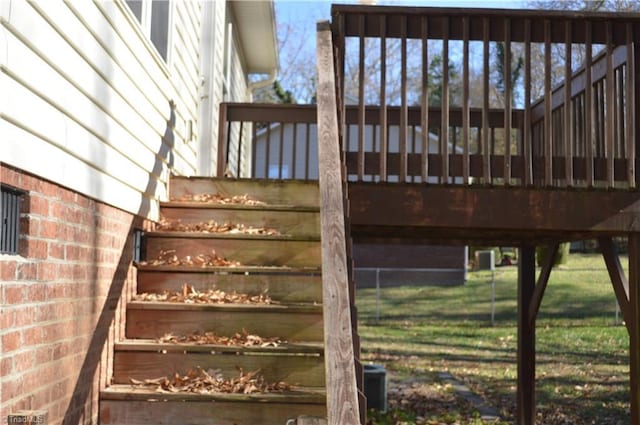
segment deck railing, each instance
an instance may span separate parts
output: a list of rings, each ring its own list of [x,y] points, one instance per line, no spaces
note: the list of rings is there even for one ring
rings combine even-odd
[[[337,5],[332,12],[343,157],[350,181],[418,182],[446,184],[635,189],[640,182],[638,151],[640,138],[637,128],[639,92],[636,44],[640,35],[640,15],[469,9],[446,9]],[[314,105],[222,104],[220,126],[219,175],[226,171],[238,176],[264,178],[318,179],[316,109]]]
[[[395,140],[383,131],[380,140],[380,162],[375,179],[388,180],[390,170],[384,164],[397,163],[399,181],[414,181],[411,164],[419,167],[422,182],[437,173],[439,182],[466,184],[570,186],[634,188],[637,184],[636,133],[637,90],[635,64],[638,56],[635,46],[640,36],[640,15],[470,9],[448,9],[334,5],[332,12],[341,96],[344,104],[350,101],[358,107],[357,156],[357,180],[366,180],[368,163],[365,128],[371,122],[367,114],[368,103],[379,104],[379,121],[385,128],[390,121],[391,104],[399,111],[400,130]],[[412,107],[416,109],[420,124],[421,149],[418,162],[412,154],[410,124]],[[492,116],[500,122],[497,149],[492,152]],[[475,133],[472,119],[474,108],[482,123]],[[397,155],[390,156],[392,143],[398,143]],[[570,107],[565,110],[562,100],[571,97]],[[477,172],[475,155],[479,155],[481,174]],[[437,143],[429,142],[435,135]]]
[[[633,43],[599,53],[593,60],[586,54],[585,63],[592,63],[591,67],[583,66],[573,74],[567,66],[563,71],[569,84],[563,83],[554,89],[551,94],[532,105],[532,125],[531,130],[533,157],[546,157],[545,152],[553,152],[553,162],[546,161],[544,166],[553,168],[535,174],[552,177],[557,183],[573,187],[576,183],[588,186],[614,187],[619,182],[624,182],[632,189],[636,184],[636,160],[634,79]],[[565,99],[570,99],[567,106]]]
[[[221,116],[226,116],[226,121],[220,132],[219,152],[223,159],[219,160],[219,173],[230,172],[234,176],[280,179],[318,180],[316,105],[299,105],[224,103],[221,107]],[[366,123],[364,127],[365,140],[363,152],[358,149],[358,106],[349,104],[346,108],[343,153],[350,181],[359,179],[359,158],[365,157],[361,180],[378,181],[381,171],[385,170],[387,181],[399,181],[400,157],[397,135],[400,131],[400,109],[396,107],[387,107],[386,127],[380,125],[380,107],[368,105],[365,109]],[[407,175],[410,181],[421,181],[421,120],[419,108],[409,107],[407,118]],[[452,152],[450,160],[454,176],[462,173],[461,111],[451,109],[450,114],[451,148]],[[503,110],[491,110],[489,114],[489,151],[493,157],[494,175],[500,175],[499,165],[502,157],[498,155],[499,133],[502,128]],[[470,132],[476,141],[475,146],[481,146],[482,115],[480,110],[473,108],[469,113]],[[438,182],[441,174],[440,154],[429,153],[431,165],[427,178],[429,182]],[[482,157],[480,151],[472,151],[470,155],[470,178],[482,176]],[[520,140],[523,111],[513,109],[514,137]],[[381,134],[384,127],[393,140],[387,143],[386,155],[381,154]],[[429,113],[431,120],[439,120],[442,113],[438,110],[432,109]],[[436,135],[430,133],[430,141],[433,146]],[[226,152],[235,151],[241,153],[227,156]]]

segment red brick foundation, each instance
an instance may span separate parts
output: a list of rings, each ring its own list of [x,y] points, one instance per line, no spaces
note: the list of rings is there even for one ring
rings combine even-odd
[[[135,271],[132,267],[133,246],[132,233],[135,228],[149,229],[152,224],[140,218],[0,163],[0,182],[26,192],[21,207],[21,234],[19,242],[19,255],[0,255],[0,423],[5,423],[9,414],[22,409],[48,411],[48,424],[97,424],[99,390],[111,380],[114,341],[124,338],[125,305],[135,291]]]

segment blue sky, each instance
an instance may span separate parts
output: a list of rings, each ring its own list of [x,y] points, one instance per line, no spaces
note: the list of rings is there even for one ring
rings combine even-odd
[[[275,0],[275,3],[278,22],[300,22],[300,24],[325,19],[330,19],[330,8],[332,3],[360,3],[356,0],[352,1],[309,0],[308,0]],[[465,7],[488,8],[524,8],[523,1],[519,0],[390,0],[381,0],[376,3],[382,5],[418,6],[431,7]]]
[[[281,43],[289,35],[289,41],[284,44],[283,49],[279,52],[281,72],[279,78],[285,89],[291,89],[299,102],[307,102],[312,94],[310,89],[305,90],[300,88],[305,86],[315,71],[314,67],[315,59],[315,51],[316,23],[321,20],[330,20],[331,3],[360,3],[356,1],[302,0],[275,0],[276,19],[278,27],[278,37]],[[428,7],[464,7],[487,8],[524,8],[524,0],[378,0],[376,4],[385,5],[417,6]]]

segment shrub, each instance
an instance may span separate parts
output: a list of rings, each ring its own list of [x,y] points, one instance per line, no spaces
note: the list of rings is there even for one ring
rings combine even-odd
[[[569,256],[570,244],[569,242],[560,244],[558,252],[554,261],[553,267],[564,264],[567,262]],[[536,260],[538,265],[541,266],[545,261],[549,254],[549,247],[545,245],[536,247]]]

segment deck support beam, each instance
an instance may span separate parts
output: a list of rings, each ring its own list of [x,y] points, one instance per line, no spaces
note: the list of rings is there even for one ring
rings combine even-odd
[[[530,320],[530,310],[532,305],[536,283],[535,250],[535,246],[522,246],[520,250],[520,256],[518,268],[518,320],[517,375],[517,417],[516,424],[521,425],[533,425],[535,421],[535,320]]]
[[[631,399],[630,403],[631,415],[631,419],[630,423],[635,424],[640,423],[640,233],[635,233],[628,236],[629,274],[629,311],[630,321],[627,325],[630,333],[630,385]]]
[[[598,241],[613,287],[615,295],[628,331],[631,332],[631,327],[632,321],[629,309],[629,283],[627,278],[624,273],[616,248],[611,237],[600,237]]]
[[[558,253],[560,244],[558,243],[554,243],[549,245],[547,250],[548,254],[542,267],[541,271],[533,292],[531,301],[529,305],[529,310],[528,319],[531,326],[535,327],[535,323],[549,279],[552,270],[555,262],[555,259]]]

